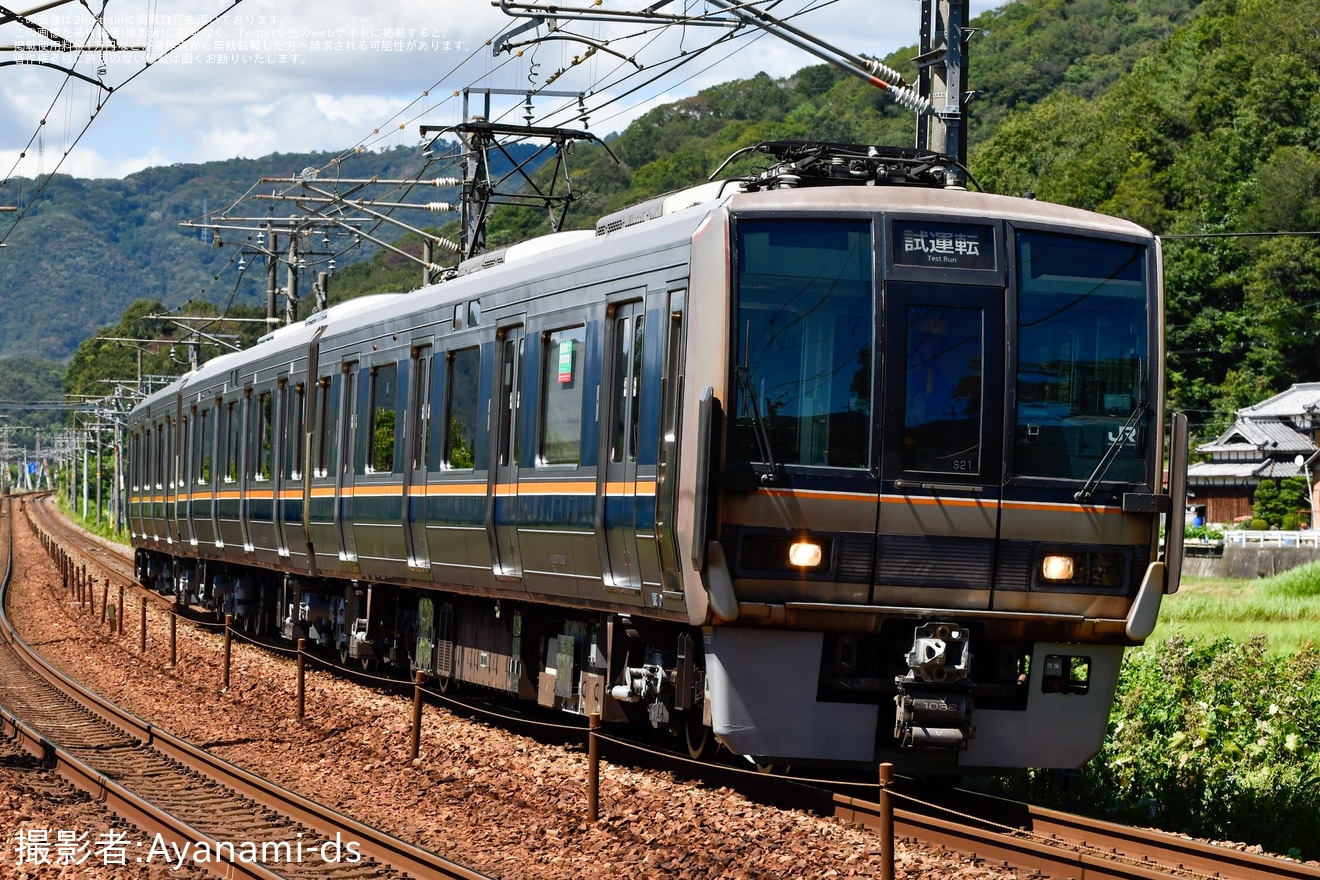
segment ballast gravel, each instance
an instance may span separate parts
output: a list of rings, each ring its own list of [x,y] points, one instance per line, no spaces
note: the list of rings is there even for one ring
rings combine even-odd
[[[168,666],[167,617],[153,607],[149,611],[147,652],[139,653],[138,602],[132,599],[123,637],[114,634],[63,592],[57,571],[19,513],[15,518],[15,569],[9,613],[26,640],[66,673],[140,717],[297,792],[495,878],[532,880],[646,878],[880,878],[880,840],[872,833],[827,817],[760,805],[733,791],[656,772],[603,763],[600,781],[600,821],[588,823],[586,749],[550,745],[426,704],[418,760],[411,760],[412,700],[346,682],[311,668],[305,677],[306,718],[296,719],[296,664],[234,639],[229,690],[222,691],[223,640],[220,631],[200,631],[181,621],[177,629],[177,663]],[[92,858],[76,868],[14,863],[18,828],[81,828],[94,838],[114,821],[91,800],[73,795],[65,804],[29,793],[36,768],[0,757],[0,828],[5,836],[0,876],[43,880],[50,877],[128,878],[189,875],[155,865],[99,865]],[[1015,878],[1014,871],[898,841],[895,862],[897,878]]]

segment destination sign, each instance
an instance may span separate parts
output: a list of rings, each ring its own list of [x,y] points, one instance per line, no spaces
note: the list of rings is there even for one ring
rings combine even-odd
[[[903,265],[961,269],[992,270],[996,268],[994,226],[978,224],[903,220],[894,220],[893,225],[895,263]]]

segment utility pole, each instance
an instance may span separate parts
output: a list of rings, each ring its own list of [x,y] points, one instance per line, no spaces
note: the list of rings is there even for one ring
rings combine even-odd
[[[298,261],[298,235],[290,235],[289,240],[287,260],[287,279],[285,307],[285,324],[290,325],[297,321],[298,309],[298,271],[300,267]]]
[[[277,238],[272,225],[267,223],[266,230],[269,247],[266,253],[267,259],[267,313],[266,318],[268,330],[274,330],[278,325],[277,297],[278,291],[278,249]]]
[[[969,0],[921,0],[921,18],[918,93],[931,103],[932,113],[918,118],[916,146],[949,155],[965,167],[967,159],[965,120],[967,65],[965,42],[968,34]]]

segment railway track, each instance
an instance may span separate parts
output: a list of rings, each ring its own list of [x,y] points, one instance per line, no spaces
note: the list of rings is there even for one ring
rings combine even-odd
[[[989,863],[1000,863],[1053,878],[1080,880],[1163,880],[1167,878],[1230,878],[1234,880],[1320,880],[1320,868],[1289,860],[1250,853],[1158,831],[1138,828],[962,791],[938,804],[903,795],[900,788],[893,814],[894,835],[971,854]],[[836,793],[834,800],[836,817],[877,829],[881,828],[881,804]]]
[[[483,878],[487,876],[425,851],[261,779],[135,717],[86,690],[46,662],[14,631],[6,613],[0,613],[0,624],[5,636],[0,652],[0,728],[31,753],[54,765],[61,775],[140,829],[141,838],[116,840],[119,853],[130,861],[176,861],[232,877],[273,878],[325,877],[340,880],[370,877]],[[8,509],[4,516],[6,572],[1,589],[8,590],[15,515]]]
[[[1014,802],[985,799],[951,805],[927,805],[913,799],[903,800],[903,789],[899,786],[900,805],[895,811],[895,837],[971,855],[990,864],[1004,864],[1032,876],[1086,880],[1152,880],[1156,878],[1272,878],[1320,880],[1320,869],[1285,860],[1243,852],[1157,832],[1136,829]],[[132,559],[114,548],[97,543],[84,553],[81,534],[47,505],[36,505],[32,514],[46,532],[79,548],[80,563],[92,567],[98,577],[132,582]],[[839,794],[833,794],[834,815],[856,824],[878,828],[881,807],[875,802]],[[169,599],[142,589],[142,593],[171,606]],[[722,784],[733,784],[719,775],[728,768],[713,769]]]

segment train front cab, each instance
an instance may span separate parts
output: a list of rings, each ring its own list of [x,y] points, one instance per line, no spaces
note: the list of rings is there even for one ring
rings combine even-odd
[[[1078,766],[1101,746],[1124,647],[1148,636],[1162,593],[1177,586],[1159,552],[1161,516],[1183,507],[1162,490],[1161,309],[1158,247],[1146,233],[1127,224],[1072,213],[1065,223],[1035,219],[1014,200],[959,193],[936,213],[893,212],[824,217],[735,214],[727,244],[732,303],[727,316],[693,313],[695,352],[725,352],[723,376],[705,366],[715,398],[731,402],[727,414],[707,420],[709,454],[723,464],[711,475],[710,517],[692,525],[715,615],[704,631],[712,728],[730,749],[766,761],[900,761],[907,767]],[[965,206],[987,204],[1005,216],[989,219]]]

